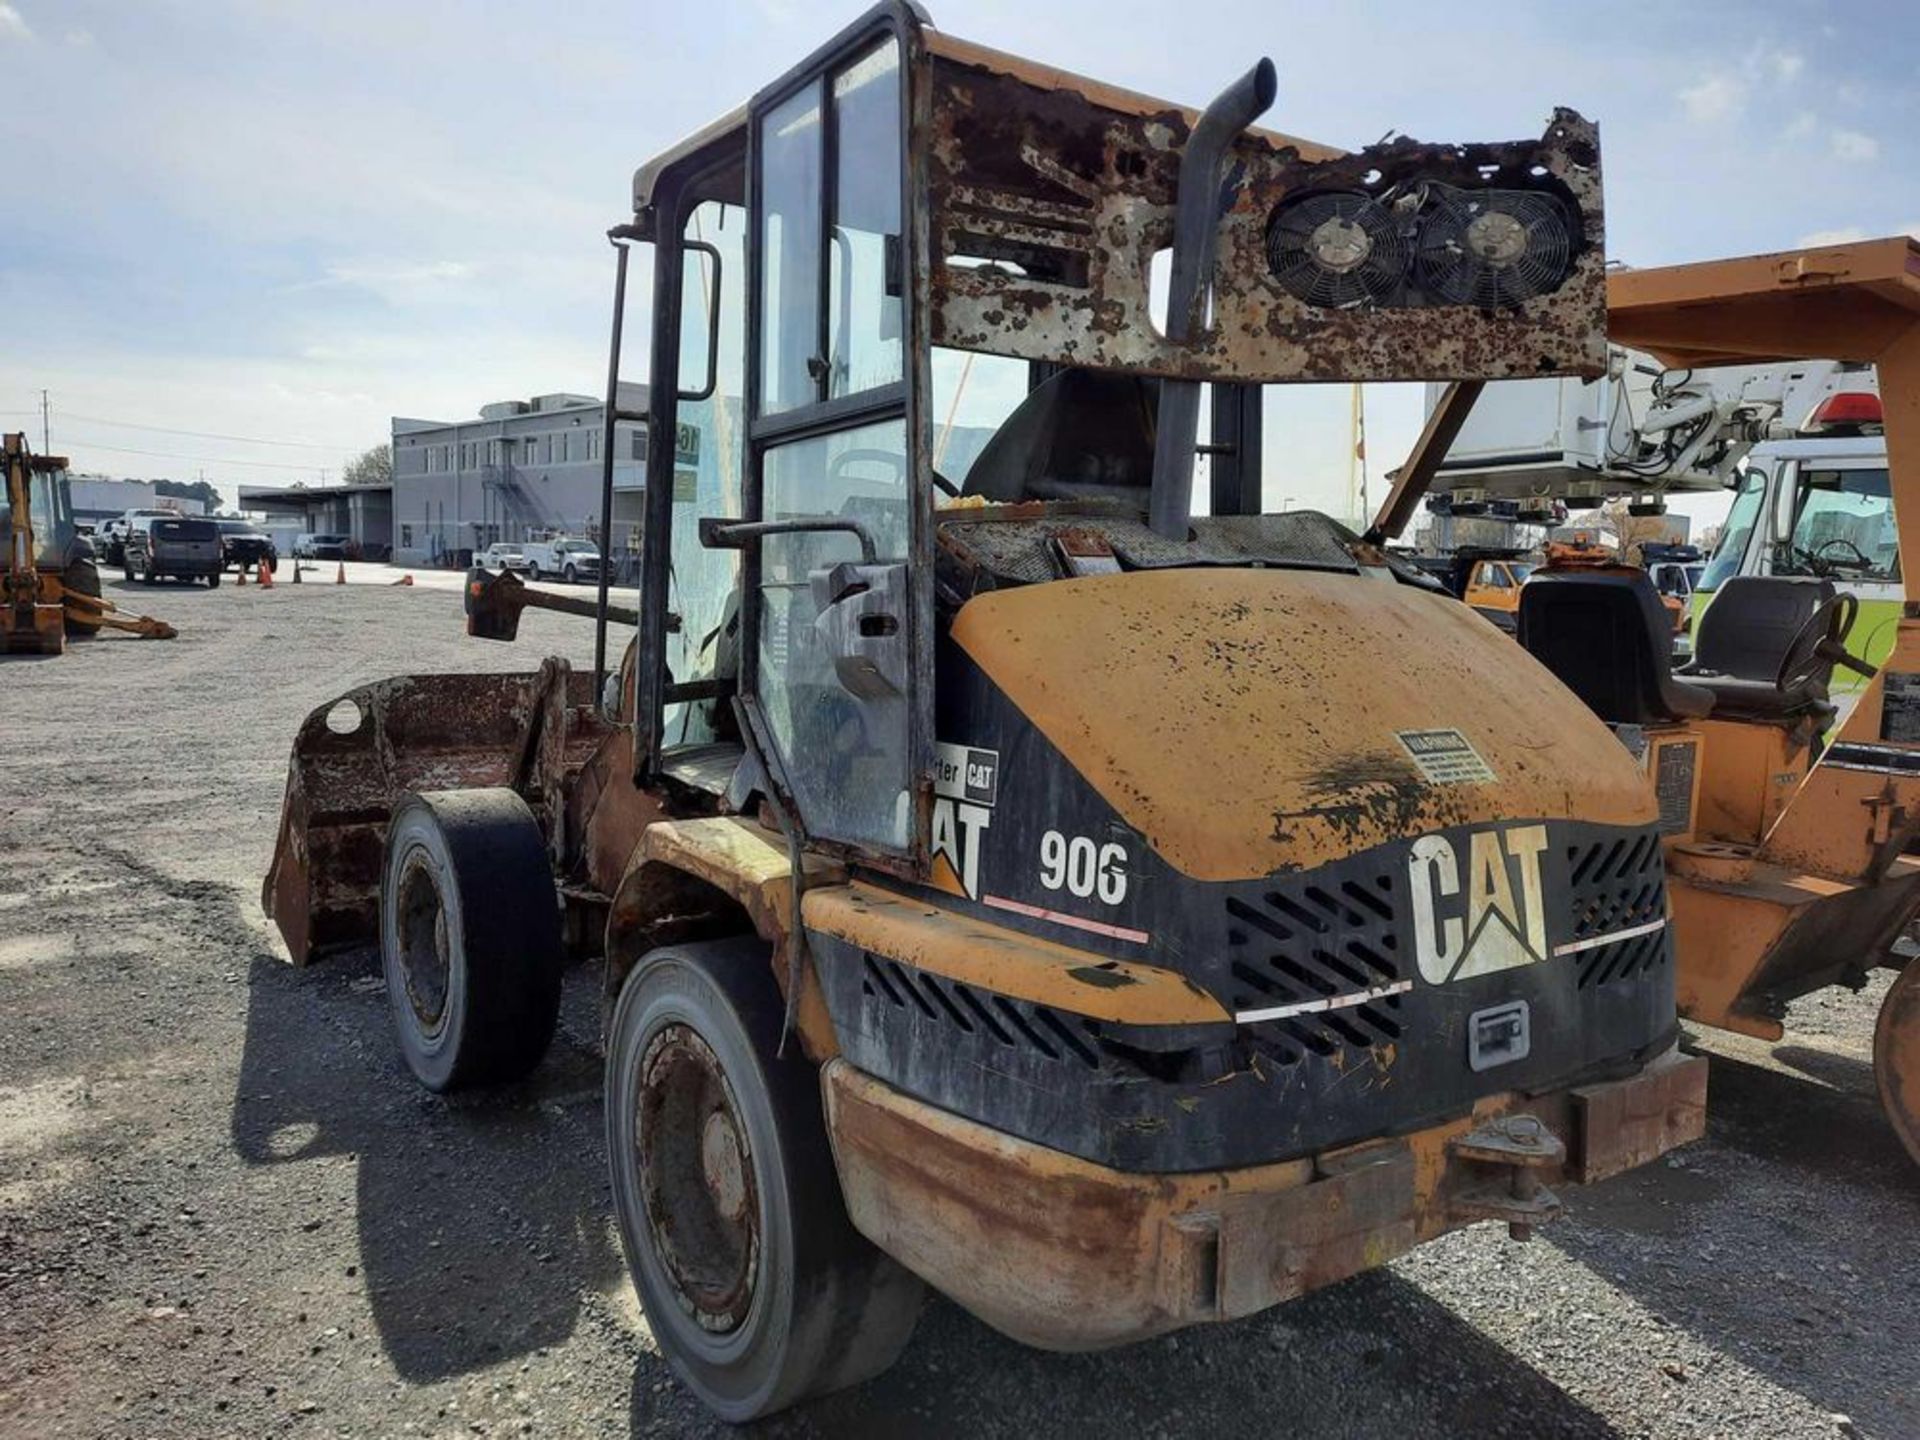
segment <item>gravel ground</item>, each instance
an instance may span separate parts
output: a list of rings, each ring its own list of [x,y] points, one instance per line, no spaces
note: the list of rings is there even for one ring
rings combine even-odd
[[[0,660],[0,1436],[19,1437],[721,1434],[653,1352],[608,1220],[594,1034],[597,976],[574,976],[556,1050],[527,1085],[447,1102],[418,1090],[395,1056],[372,963],[333,963],[296,975],[258,907],[293,729],[305,712],[350,685],[406,670],[502,669],[554,650],[587,658],[590,626],[529,612],[517,652],[466,640],[448,590],[365,585],[146,591],[109,582],[108,591],[181,626],[170,645],[104,638],[55,661]],[[932,1303],[902,1364],[878,1382],[774,1420],[765,1432],[793,1436],[1265,1435],[1410,1436],[1919,1436],[1920,1179],[1877,1114],[1868,1059],[1878,986],[1803,1002],[1781,1047],[1705,1036],[1714,1057],[1710,1138],[1666,1162],[1575,1195],[1569,1217],[1524,1247],[1483,1225],[1367,1276],[1248,1321],[1097,1356],[1047,1356],[1019,1348],[946,1303]]]

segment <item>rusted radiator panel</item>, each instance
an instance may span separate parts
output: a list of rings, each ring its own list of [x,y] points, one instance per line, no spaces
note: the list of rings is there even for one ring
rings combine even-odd
[[[1211,324],[1189,345],[1167,341],[1152,324],[1148,285],[1154,254],[1172,244],[1177,171],[1192,113],[931,35],[924,159],[930,205],[932,332],[936,344],[1040,360],[1185,378],[1260,381],[1441,379],[1600,374],[1605,362],[1605,255],[1596,126],[1569,110],[1557,111],[1539,141],[1431,146],[1403,138],[1346,155],[1256,129],[1238,139],[1227,175],[1227,211],[1220,223]],[[1490,191],[1534,197],[1516,203],[1521,230],[1535,220],[1564,230],[1566,243],[1537,295],[1476,292],[1448,262]],[[1351,246],[1335,259],[1352,267],[1313,304],[1281,277],[1269,249],[1308,196],[1350,196],[1305,214],[1306,222],[1360,214],[1351,234],[1369,253],[1355,262]],[[1474,256],[1499,255],[1517,228],[1500,219],[1480,224]]]

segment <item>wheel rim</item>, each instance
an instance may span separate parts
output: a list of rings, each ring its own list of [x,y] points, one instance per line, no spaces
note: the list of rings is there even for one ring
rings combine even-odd
[[[760,1251],[759,1198],[747,1133],[732,1088],[711,1048],[685,1024],[669,1023],[652,1035],[642,1056],[636,1101],[635,1154],[642,1213],[657,1257],[682,1311],[706,1332],[723,1335],[739,1329],[751,1311]]]
[[[398,890],[396,921],[397,956],[409,1008],[423,1036],[436,1036],[445,1025],[451,968],[447,918],[436,875],[423,852],[416,850],[405,860]]]

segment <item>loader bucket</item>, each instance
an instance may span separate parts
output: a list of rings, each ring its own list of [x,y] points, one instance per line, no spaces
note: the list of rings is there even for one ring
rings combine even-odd
[[[440,674],[395,677],[353,690],[309,714],[294,741],[275,854],[263,885],[262,906],[281,931],[293,963],[300,966],[329,951],[376,943],[385,833],[393,809],[408,792],[499,786],[525,791],[534,766],[541,713],[557,705],[591,713],[591,677],[550,659],[539,672],[510,674]]]

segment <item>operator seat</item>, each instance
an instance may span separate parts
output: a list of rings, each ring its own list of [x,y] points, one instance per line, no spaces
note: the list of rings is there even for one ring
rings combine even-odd
[[[997,503],[1043,500],[1119,499],[1145,508],[1151,488],[1159,389],[1155,381],[1124,373],[1072,368],[1055,373],[1025,397],[982,448],[967,476],[963,492]]]
[[[1518,641],[1608,724],[1657,725],[1707,715],[1715,703],[1711,691],[1673,678],[1670,663],[1672,624],[1649,577],[1642,571],[1572,569],[1537,571],[1522,585],[1518,615]]]
[[[1831,662],[1784,690],[1778,683],[1779,670],[1793,641],[1820,606],[1834,598],[1837,589],[1829,578],[1740,576],[1724,581],[1698,622],[1693,660],[1677,672],[1686,682],[1709,690],[1715,696],[1715,712],[1769,720],[1789,719],[1828,704]]]

